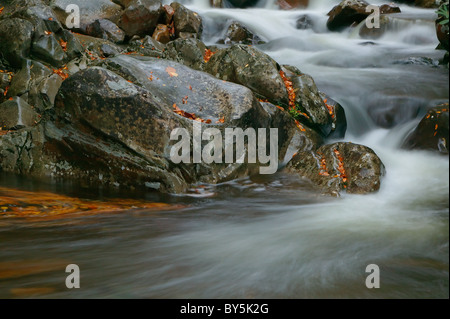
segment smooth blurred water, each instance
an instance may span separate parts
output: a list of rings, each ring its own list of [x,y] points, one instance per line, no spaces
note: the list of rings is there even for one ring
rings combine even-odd
[[[326,31],[326,13],[340,1],[314,0],[306,10],[278,11],[271,2],[261,2],[257,9],[211,9],[208,0],[189,1],[188,7],[199,12],[205,23],[205,42],[213,45],[222,35],[225,26],[234,19],[244,24],[269,43],[257,46],[281,63],[291,64],[312,75],[320,89],[341,103],[347,113],[348,131],[345,140],[372,147],[385,164],[387,173],[378,192],[370,195],[345,195],[340,198],[329,198],[312,191],[306,182],[280,173],[271,176],[250,178],[199,189],[210,197],[166,196],[132,194],[137,197],[185,206],[164,212],[132,210],[118,214],[107,214],[49,221],[10,219],[0,219],[0,297],[27,297],[16,288],[48,287],[47,291],[36,296],[43,297],[244,298],[449,298],[449,158],[430,152],[400,150],[401,143],[433,103],[448,99],[449,70],[436,65],[444,52],[435,50],[438,43],[434,31],[435,11],[401,6],[405,19],[400,19],[393,29],[377,40],[361,39],[355,30],[347,30],[339,33]],[[110,197],[118,194],[104,194],[99,191],[60,185],[49,185],[3,176],[0,184],[34,190],[45,189],[82,197]],[[399,124],[382,129],[370,115],[390,102],[401,109]],[[69,291],[64,285],[64,267],[74,262],[81,267],[81,289]],[[381,271],[381,289],[367,289],[365,284],[367,264],[377,264]],[[13,277],[2,276],[2,264],[13,262],[29,265],[31,274]],[[316,31],[295,29],[295,20],[306,12],[316,23]],[[403,58],[430,57],[437,63],[431,65],[397,63]]]

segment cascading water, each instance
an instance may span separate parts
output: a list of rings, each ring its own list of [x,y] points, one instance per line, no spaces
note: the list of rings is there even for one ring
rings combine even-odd
[[[348,130],[344,140],[370,146],[385,163],[387,172],[379,192],[368,195],[345,195],[338,199],[321,196],[308,190],[302,182],[281,173],[265,178],[257,177],[206,188],[216,196],[194,200],[183,196],[168,201],[191,204],[188,208],[164,213],[144,212],[102,217],[81,218],[70,223],[28,224],[7,224],[0,232],[3,259],[15,260],[45,255],[49,260],[62,259],[79,264],[83,272],[84,289],[68,292],[63,289],[55,289],[46,296],[107,297],[247,298],[368,297],[383,298],[448,297],[449,219],[449,158],[430,152],[401,150],[400,145],[430,106],[449,98],[447,69],[436,65],[444,52],[435,50],[438,43],[434,29],[435,10],[400,6],[403,12],[381,38],[373,41],[359,37],[358,29],[330,32],[326,28],[326,14],[339,0],[312,0],[306,10],[279,11],[273,1],[261,1],[258,8],[240,9],[211,9],[208,0],[184,1],[190,9],[198,12],[204,18],[204,43],[215,44],[223,35],[225,26],[232,21],[239,21],[268,43],[256,46],[282,64],[290,64],[311,75],[320,89],[342,104],[347,114]],[[381,289],[367,289],[365,285],[365,267],[376,263],[381,269]],[[314,22],[314,29],[298,30],[295,21],[306,13]],[[26,285],[25,279],[7,281],[0,288],[0,296],[8,296],[13,285]],[[57,278],[44,274],[35,275],[35,282],[58,286]],[[395,113],[394,121],[382,122],[386,109]],[[8,244],[13,242],[19,249],[8,251]],[[371,1],[378,5],[386,1]]]

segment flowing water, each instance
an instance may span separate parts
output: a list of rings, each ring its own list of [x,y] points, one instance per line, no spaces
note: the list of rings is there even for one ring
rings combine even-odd
[[[112,202],[111,198],[134,198],[138,203],[145,200],[165,203],[164,208],[139,208],[111,213],[63,215],[58,218],[0,218],[0,297],[42,297],[253,298],[449,298],[449,158],[430,152],[401,150],[400,145],[430,106],[449,97],[449,70],[436,65],[444,52],[435,50],[438,43],[434,29],[435,11],[401,6],[403,12],[384,35],[376,40],[360,39],[357,29],[334,33],[326,31],[326,14],[339,0],[313,0],[306,10],[278,11],[271,1],[262,1],[257,9],[210,9],[209,0],[194,0],[185,4],[203,16],[205,42],[212,45],[223,35],[226,24],[233,20],[242,22],[268,43],[257,46],[282,64],[290,64],[313,76],[318,87],[343,105],[347,114],[348,130],[345,140],[366,145],[374,149],[385,164],[387,172],[379,192],[368,195],[345,195],[340,198],[329,198],[311,191],[306,183],[281,173],[270,176],[248,178],[218,185],[198,187],[196,196],[174,196],[133,193],[117,193],[100,189],[87,189],[81,185],[30,181],[6,175],[0,175],[0,194],[8,188],[24,190],[24,197],[43,191],[65,195],[75,210],[95,204],[79,203],[77,198],[83,198],[100,206]],[[81,289],[68,290],[65,286],[65,266],[72,263],[79,265],[81,272]],[[365,288],[366,268],[369,264],[379,265],[381,286],[378,290]],[[306,13],[315,21],[314,30],[296,30],[296,19]],[[394,114],[387,119],[384,115],[386,110]],[[123,200],[115,199],[116,207]]]

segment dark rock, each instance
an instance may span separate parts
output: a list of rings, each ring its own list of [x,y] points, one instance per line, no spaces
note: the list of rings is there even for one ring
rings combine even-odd
[[[445,154],[449,154],[449,147],[448,143],[449,139],[449,104],[445,103],[432,108],[428,112],[415,129],[406,139],[403,145],[404,148],[409,149],[414,149],[435,150]]]
[[[366,24],[363,24],[360,29],[359,34],[361,38],[368,39],[377,39],[384,35],[387,30],[391,27],[392,23],[393,20],[385,15],[381,15],[380,18],[380,27],[378,28],[368,28]]]
[[[164,105],[172,113],[174,104],[184,111],[195,114],[205,120],[210,120],[213,124],[223,118],[225,125],[240,127],[245,127],[245,121],[251,120],[255,127],[267,127],[267,119],[262,115],[264,112],[252,95],[251,91],[242,86],[221,81],[206,73],[197,71],[176,62],[146,57],[121,55],[110,59],[105,60],[105,66],[126,79],[141,86],[152,93],[158,100],[160,105]],[[173,68],[176,74],[169,74],[167,68]]]
[[[43,4],[39,4],[32,6],[26,6],[22,8],[18,9],[16,15],[31,22],[35,26],[35,30],[39,35],[44,33],[44,31],[48,31],[53,33],[57,33],[62,30],[62,26],[51,8]]]
[[[167,44],[166,49],[164,53],[164,58],[172,60],[181,63],[196,70],[203,70],[205,65],[204,58],[206,47],[204,43],[199,40],[190,38],[192,39],[178,39]]]
[[[47,67],[39,62],[30,60],[26,60],[22,69],[16,74],[12,80],[10,88],[8,92],[8,96],[11,97],[23,95],[29,92],[32,87],[36,85],[46,77],[50,76],[53,72]]]
[[[16,129],[34,126],[39,119],[36,112],[32,108],[29,104],[22,99],[18,97],[12,98],[14,99],[3,102],[0,106],[0,127],[5,130]]]
[[[441,47],[446,50],[449,51],[449,23],[448,19],[449,5],[448,0],[446,3],[442,3],[439,9],[439,12],[443,11],[447,11],[446,12],[447,17],[446,17],[440,13],[438,14],[438,18],[435,22],[437,38],[438,38]]]
[[[244,45],[234,45],[229,48],[220,50],[214,54],[206,65],[205,71],[220,79],[240,84],[249,88],[263,99],[268,99],[271,103],[288,105],[288,96],[285,85],[279,73],[280,67],[274,60],[264,53],[252,47]]]
[[[436,31],[438,39],[443,48],[448,51],[449,49],[449,25],[444,25],[437,23],[436,26]]]
[[[266,43],[261,38],[254,34],[246,27],[237,22],[233,22],[228,28],[223,40],[223,43],[228,44],[237,44],[235,43],[244,44],[249,44],[253,45]]]
[[[31,47],[31,40],[33,36],[34,29],[32,24],[26,20],[15,18],[5,19],[0,21],[0,51],[4,59],[14,68],[21,68],[24,61],[29,55]]]
[[[328,14],[329,18],[327,22],[327,27],[333,31],[337,31],[346,27],[350,26],[355,23],[359,23],[365,19],[370,15],[370,12],[366,12],[366,8],[369,4],[362,0],[344,0],[332,9]]]
[[[14,173],[31,175],[32,172],[37,168],[43,167],[46,163],[45,159],[42,155],[42,144],[43,140],[42,135],[42,126],[26,128],[14,131],[0,137],[0,170]]]
[[[12,75],[7,73],[1,73],[0,71],[0,89],[2,89],[4,90],[10,86],[11,78],[12,80]]]
[[[368,113],[376,125],[385,128],[391,128],[400,124],[406,123],[416,118],[420,112],[426,109],[427,104],[426,100],[413,97],[403,96],[385,96],[377,94],[374,98],[369,100],[368,105]]]
[[[401,13],[401,9],[397,6],[390,4],[384,4],[379,7],[380,9],[380,13],[383,14]]]
[[[28,98],[28,102],[34,106],[38,110],[42,113],[45,109],[46,110],[53,108],[55,100],[56,95],[63,81],[61,77],[57,74],[53,74],[46,77],[32,86],[31,87]]]
[[[99,57],[104,57],[103,53],[102,48],[107,48],[103,45],[109,46],[111,50],[118,51],[116,52],[121,53],[125,50],[122,46],[114,44],[111,41],[100,38],[97,38],[78,33],[73,35],[76,38],[77,42],[81,44],[87,54],[88,59],[88,64],[95,64]]]
[[[183,127],[183,123],[174,119],[173,113],[167,108],[161,107],[146,90],[128,82],[110,71],[95,67],[77,73],[65,81],[57,95],[56,106],[56,112],[59,117],[77,125],[81,122],[88,123],[92,127],[106,135],[114,138],[138,152],[146,153],[150,157],[156,154],[164,154],[169,141],[170,130],[176,127]],[[168,129],[167,134],[161,134]]]
[[[222,0],[211,0],[209,1],[211,6],[215,8],[222,8],[224,4],[224,1]]]
[[[163,9],[160,0],[133,0],[124,11],[120,18],[120,20],[118,24],[120,28],[124,30],[127,36],[131,37],[134,35],[143,36],[152,34],[159,20],[163,13]]]
[[[111,57],[119,54],[119,51],[114,48],[113,46],[106,44],[102,44],[100,48],[100,49],[102,53],[103,57]]]
[[[142,55],[152,57],[160,57],[160,58],[164,57],[165,45],[152,38],[151,36],[146,36],[146,37],[142,39],[138,39],[130,41],[128,48]]]
[[[269,114],[270,120],[269,127],[278,129],[279,151],[279,160],[282,165],[284,165],[288,163],[297,152],[304,152],[313,151],[323,144],[323,138],[315,131],[305,126],[299,126],[292,117],[286,110],[279,108],[268,102],[260,102],[264,109]]]
[[[415,6],[426,8],[438,8],[440,2],[439,2],[435,0],[415,0],[414,3]]]
[[[408,58],[404,58],[393,61],[392,64],[409,65],[421,65],[425,66],[436,67],[439,65],[439,61],[433,59],[428,57],[406,57]]]
[[[167,26],[167,25],[162,24],[158,24],[152,36],[152,38],[161,43],[166,44],[171,40],[170,35],[169,29]]]
[[[133,0],[112,0],[114,3],[119,5],[124,8],[127,8]]]
[[[344,138],[346,133],[347,127],[347,122],[346,118],[345,111],[341,104],[334,100],[332,98],[321,92],[320,91],[320,96],[324,101],[328,109],[331,116],[333,122],[331,134],[326,137],[332,139],[340,139]]]
[[[324,137],[328,137],[332,131],[333,125],[333,121],[329,110],[324,101],[326,97],[322,97],[312,77],[301,72],[298,68],[288,65],[283,65],[282,70],[286,78],[291,84],[293,93],[295,97],[290,97],[294,99],[289,106],[289,111],[291,115],[302,123],[318,131]],[[295,109],[292,104],[294,101]]]
[[[171,192],[182,192],[188,183],[199,181],[204,182],[219,182],[247,175],[257,168],[249,164],[174,164],[167,158],[170,150],[169,139],[171,130],[178,127],[191,129],[193,121],[174,113],[173,103],[186,112],[195,113],[198,118],[211,120],[209,125],[223,130],[227,127],[254,128],[269,127],[269,116],[246,87],[220,81],[205,73],[196,71],[172,61],[136,56],[121,55],[104,61],[107,67],[124,76],[124,78],[102,68],[91,68],[77,73],[64,82],[56,99],[55,108],[59,123],[58,127],[64,134],[64,142],[59,145],[62,149],[54,153],[54,157],[69,163],[67,172],[60,172],[61,176],[71,178],[68,172],[74,172],[78,176],[82,166],[86,167],[86,158],[94,157],[99,159],[89,163],[90,177],[97,175],[91,171],[97,168],[97,161],[107,162],[109,166],[98,169],[108,176],[114,176],[110,171],[115,171],[116,179],[123,183],[138,186],[145,175],[147,183],[160,183],[160,191]],[[116,152],[99,154],[98,148],[105,148],[105,143],[110,148],[120,146],[127,151],[128,156],[138,156],[148,169],[137,178],[133,174],[134,182],[128,175],[128,171],[135,169],[126,161],[121,163],[122,173],[116,168]],[[77,132],[77,139],[96,141],[77,145],[69,132]],[[84,164],[78,159],[79,155],[83,155]],[[89,137],[78,137],[87,133]]]
[[[292,82],[295,93],[295,104],[297,109],[307,115],[305,116],[300,115],[299,121],[315,129],[322,134],[322,136],[327,137],[331,134],[333,127],[333,121],[329,111],[312,77],[306,74],[297,75],[287,74],[288,77]]]
[[[172,6],[166,4],[166,5],[163,6],[164,12],[164,17],[163,22],[167,25],[171,24],[173,20],[173,16],[175,12]]]
[[[221,79],[244,85],[249,88],[261,98],[270,102],[276,105],[282,105],[287,109],[294,103],[300,115],[298,119],[303,123],[317,130],[325,137],[331,133],[332,127],[332,120],[326,105],[321,97],[313,79],[309,75],[303,74],[298,70],[289,71],[285,65],[283,70],[286,74],[287,79],[291,81],[292,89],[295,93],[295,100],[291,102],[288,93],[288,89],[281,75],[281,68],[274,60],[264,53],[252,47],[243,45],[233,45],[232,47],[220,50],[213,55],[205,67],[205,71]]]
[[[173,22],[174,20],[175,33],[176,37],[190,37],[189,33],[200,40],[202,32],[203,31],[202,20],[198,13],[192,11],[188,9],[182,5],[176,2],[175,2],[170,5],[174,9]]]
[[[314,152],[298,152],[287,166],[287,171],[294,173],[310,181],[326,193],[336,195],[345,190],[349,193],[362,194],[378,191],[381,183],[381,178],[385,173],[385,169],[384,165],[378,156],[369,148],[365,146],[351,143],[336,143],[322,146]]]
[[[61,67],[64,63],[66,59],[66,56],[59,42],[54,38],[53,34],[47,35],[44,34],[39,38],[32,43],[32,56],[40,60],[50,64],[57,67]]]
[[[51,5],[50,5],[62,25],[67,28],[66,21],[70,13],[66,13],[66,9],[68,5],[73,4],[78,6],[80,10],[80,28],[73,30],[78,31],[85,32],[87,26],[99,19],[107,19],[115,23],[117,23],[121,13],[122,13],[122,7],[109,0],[97,0],[93,1],[79,0],[52,0]]]
[[[110,41],[114,43],[122,43],[125,38],[125,33],[117,25],[110,21],[105,19],[100,19],[87,26],[86,30],[86,34],[90,36],[104,39]]]
[[[296,22],[296,28],[299,29],[303,30],[308,29],[313,29],[314,25],[314,22],[312,18],[307,15],[302,15],[304,16],[299,17]]]
[[[227,4],[227,6],[230,5],[235,8],[244,8],[253,7],[257,4],[259,0],[224,0]]]
[[[302,7],[305,8],[308,6],[309,2],[309,0],[279,0],[277,1],[280,9],[285,10],[290,10],[300,8]]]

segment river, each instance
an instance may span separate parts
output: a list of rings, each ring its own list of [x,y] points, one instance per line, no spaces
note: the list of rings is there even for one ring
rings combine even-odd
[[[449,157],[425,151],[405,151],[400,148],[402,142],[426,112],[427,107],[449,98],[449,72],[436,64],[444,52],[435,50],[438,43],[434,29],[434,10],[400,6],[403,13],[393,27],[377,40],[360,39],[356,29],[333,33],[326,30],[326,14],[339,0],[313,0],[307,10],[279,11],[271,2],[262,0],[259,9],[212,9],[208,0],[194,0],[186,3],[189,8],[200,13],[204,20],[204,41],[211,45],[219,39],[225,23],[231,19],[242,22],[268,43],[257,46],[282,64],[294,65],[314,78],[318,87],[343,105],[347,114],[348,130],[344,140],[369,146],[379,155],[387,170],[379,192],[368,195],[344,195],[339,198],[330,198],[311,191],[306,183],[280,172],[272,176],[246,178],[218,185],[203,185],[190,195],[176,196],[136,193],[119,193],[112,190],[91,189],[75,184],[27,180],[9,175],[0,175],[0,191],[9,188],[32,192],[51,192],[74,198],[108,201],[113,198],[132,198],[137,201],[154,201],[169,204],[163,209],[133,209],[114,213],[82,214],[69,218],[0,218],[0,297],[85,298],[449,298]],[[66,264],[78,264],[81,272],[81,289],[65,288]],[[368,264],[377,264],[380,270],[380,289],[368,289],[365,284]],[[314,18],[315,30],[297,30],[296,19],[305,13]],[[391,118],[385,118],[386,110],[392,110]]]

